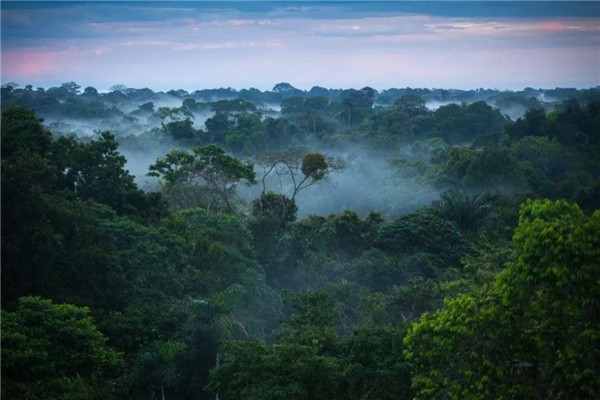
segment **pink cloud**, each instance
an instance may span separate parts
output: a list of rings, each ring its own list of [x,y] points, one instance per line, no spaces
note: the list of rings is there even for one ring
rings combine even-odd
[[[163,46],[170,45],[173,43],[169,41],[157,41],[133,40],[131,41],[126,41],[121,43],[122,45],[127,46]]]
[[[61,66],[64,61],[74,56],[77,52],[73,47],[62,51],[52,51],[42,48],[29,48],[27,49],[11,49],[3,51],[2,63],[3,75],[10,76],[12,80],[26,79],[35,77],[58,74],[61,70]]]
[[[213,50],[236,49],[242,49],[253,48],[261,46],[270,47],[281,48],[284,46],[280,43],[272,42],[265,43],[253,41],[236,41],[232,42],[210,43],[200,43],[202,42],[194,43],[178,43],[173,45],[172,49],[177,51],[206,50]]]
[[[230,25],[237,26],[254,25],[256,21],[252,20],[229,20],[226,22]]]
[[[566,27],[562,22],[556,21],[546,21],[540,24],[539,25],[539,29],[543,31],[552,33],[557,32],[564,31]]]
[[[60,50],[51,50],[45,47],[35,48],[11,49],[3,50],[2,59],[2,77],[10,77],[10,80],[22,80],[40,78],[61,74],[68,70],[75,71],[83,60],[82,57],[90,56],[94,57],[103,55],[112,51],[111,47],[105,46],[99,46],[83,50],[71,45],[70,47]]]
[[[247,26],[256,25],[263,26],[274,25],[273,21],[266,19],[262,20],[244,19],[235,19],[231,20],[224,20],[226,21],[218,20],[213,20],[210,24],[214,26],[224,26],[228,25],[233,26]]]
[[[113,50],[110,47],[106,46],[101,46],[99,47],[98,47],[87,50],[80,52],[83,54],[87,54],[102,55],[111,51]]]
[[[547,33],[554,33],[570,31],[586,31],[590,32],[595,31],[600,31],[600,25],[594,20],[592,24],[578,23],[579,24],[573,23],[569,24],[561,21],[545,21],[540,24],[536,27],[540,30]]]

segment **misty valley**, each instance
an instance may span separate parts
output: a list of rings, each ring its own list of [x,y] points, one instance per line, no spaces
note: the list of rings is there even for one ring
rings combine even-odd
[[[600,87],[508,90],[482,88],[474,90],[409,88],[299,89],[284,81],[267,90],[233,88],[159,91],[116,85],[105,91],[71,82],[48,88],[12,83],[2,84],[2,396],[11,399],[182,399],[264,400],[507,399],[596,399],[600,392]]]

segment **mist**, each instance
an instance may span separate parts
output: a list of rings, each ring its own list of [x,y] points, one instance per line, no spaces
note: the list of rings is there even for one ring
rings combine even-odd
[[[439,192],[422,179],[404,177],[398,169],[392,165],[388,156],[373,153],[358,147],[342,152],[336,152],[329,149],[311,148],[309,152],[319,152],[327,156],[338,157],[344,161],[344,169],[333,172],[324,179],[298,193],[296,200],[299,220],[310,215],[326,216],[348,210],[353,210],[363,216],[372,211],[380,213],[390,218],[395,218],[429,204],[439,198]],[[284,176],[281,180],[274,175],[266,180],[266,190],[290,196],[293,190],[291,179]],[[240,195],[248,203],[260,194],[263,186],[255,185],[249,188],[240,189]],[[261,172],[260,168],[255,168],[258,177]]]
[[[302,147],[305,152],[318,152],[343,159],[346,167],[296,195],[298,218],[304,218],[310,215],[328,215],[351,209],[364,216],[372,210],[394,218],[430,204],[439,197],[440,193],[422,172],[411,172],[402,165],[395,165],[394,158],[429,164],[430,145],[423,146],[423,140],[438,134],[433,130],[425,130],[414,144],[394,139],[394,129],[387,131],[390,136],[383,149],[381,143],[374,148],[368,143],[356,144],[358,131],[366,129],[378,114],[394,108],[394,101],[407,94],[416,94],[421,97],[430,113],[444,106],[460,103],[470,104],[482,100],[514,121],[521,117],[532,107],[543,107],[547,113],[555,109],[566,96],[576,96],[582,99],[600,97],[598,89],[581,90],[565,89],[541,90],[527,89],[520,92],[511,92],[483,89],[468,91],[432,89],[390,89],[375,93],[372,102],[376,107],[361,110],[366,117],[362,126],[347,127],[338,115],[344,111],[343,101],[354,91],[339,89],[312,88],[309,92],[297,89],[287,83],[280,83],[271,91],[237,91],[233,89],[206,89],[188,93],[184,91],[154,92],[149,89],[127,89],[122,92],[112,92],[93,95],[59,92],[50,89],[44,93],[10,88],[10,96],[4,96],[8,104],[12,101],[52,105],[38,106],[39,114],[50,131],[63,135],[74,135],[84,140],[93,140],[100,132],[109,131],[115,135],[120,144],[119,151],[127,158],[126,167],[135,178],[135,182],[145,191],[159,191],[161,187],[159,179],[147,177],[149,167],[175,147],[185,149],[206,144],[207,132],[206,121],[215,115],[211,101],[232,100],[243,100],[254,104],[263,123],[267,118],[285,121],[297,129],[296,136],[273,151],[282,150],[289,146]],[[309,99],[312,93],[328,99],[327,109],[317,110],[322,115],[325,131],[317,134],[306,130],[302,125],[304,111],[282,115],[282,100],[292,98]],[[165,127],[170,122],[159,117],[158,110],[164,107],[188,111],[193,117],[191,122],[198,138],[181,141],[169,136]],[[290,183],[270,177],[267,181],[267,190],[290,195]],[[241,188],[239,195],[247,205],[260,194],[261,188],[257,185],[249,188]],[[221,144],[231,156],[257,161],[242,152],[230,151],[226,141]],[[453,146],[469,146],[470,141],[454,141]],[[185,104],[186,99],[194,99],[188,110]],[[270,151],[258,147],[254,152],[265,153]],[[233,110],[230,115],[235,118],[238,112]],[[381,132],[372,132],[367,135],[381,135]],[[414,145],[418,147],[417,154],[413,154]],[[487,126],[479,134],[487,134]],[[324,142],[321,135],[329,138]],[[57,95],[58,101],[51,99]]]

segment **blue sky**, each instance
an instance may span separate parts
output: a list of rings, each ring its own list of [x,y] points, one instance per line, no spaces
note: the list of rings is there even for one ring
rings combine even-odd
[[[418,87],[519,89],[526,87],[588,87],[600,85],[600,2],[234,2],[12,2],[2,1],[2,80],[47,87],[71,80],[103,90],[115,84],[156,89],[182,88],[187,90],[222,87],[270,89],[277,82],[285,81],[306,90],[315,85],[329,87]]]

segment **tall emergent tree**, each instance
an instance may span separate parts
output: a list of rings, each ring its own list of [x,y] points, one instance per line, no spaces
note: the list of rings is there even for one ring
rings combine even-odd
[[[259,158],[258,164],[263,170],[261,179],[261,183],[263,188],[261,198],[265,198],[269,197],[267,193],[267,178],[273,175],[277,176],[281,192],[286,191],[290,196],[286,199],[282,198],[280,203],[276,205],[281,211],[279,222],[279,227],[282,227],[286,222],[290,211],[295,209],[295,199],[299,192],[317,183],[322,181],[332,173],[340,170],[344,168],[344,162],[341,158],[328,157],[318,152],[313,152],[303,155],[298,151],[290,150],[276,153],[267,154]],[[264,205],[276,204],[265,200]],[[289,190],[284,190],[284,184]],[[259,201],[259,205],[264,203]]]

